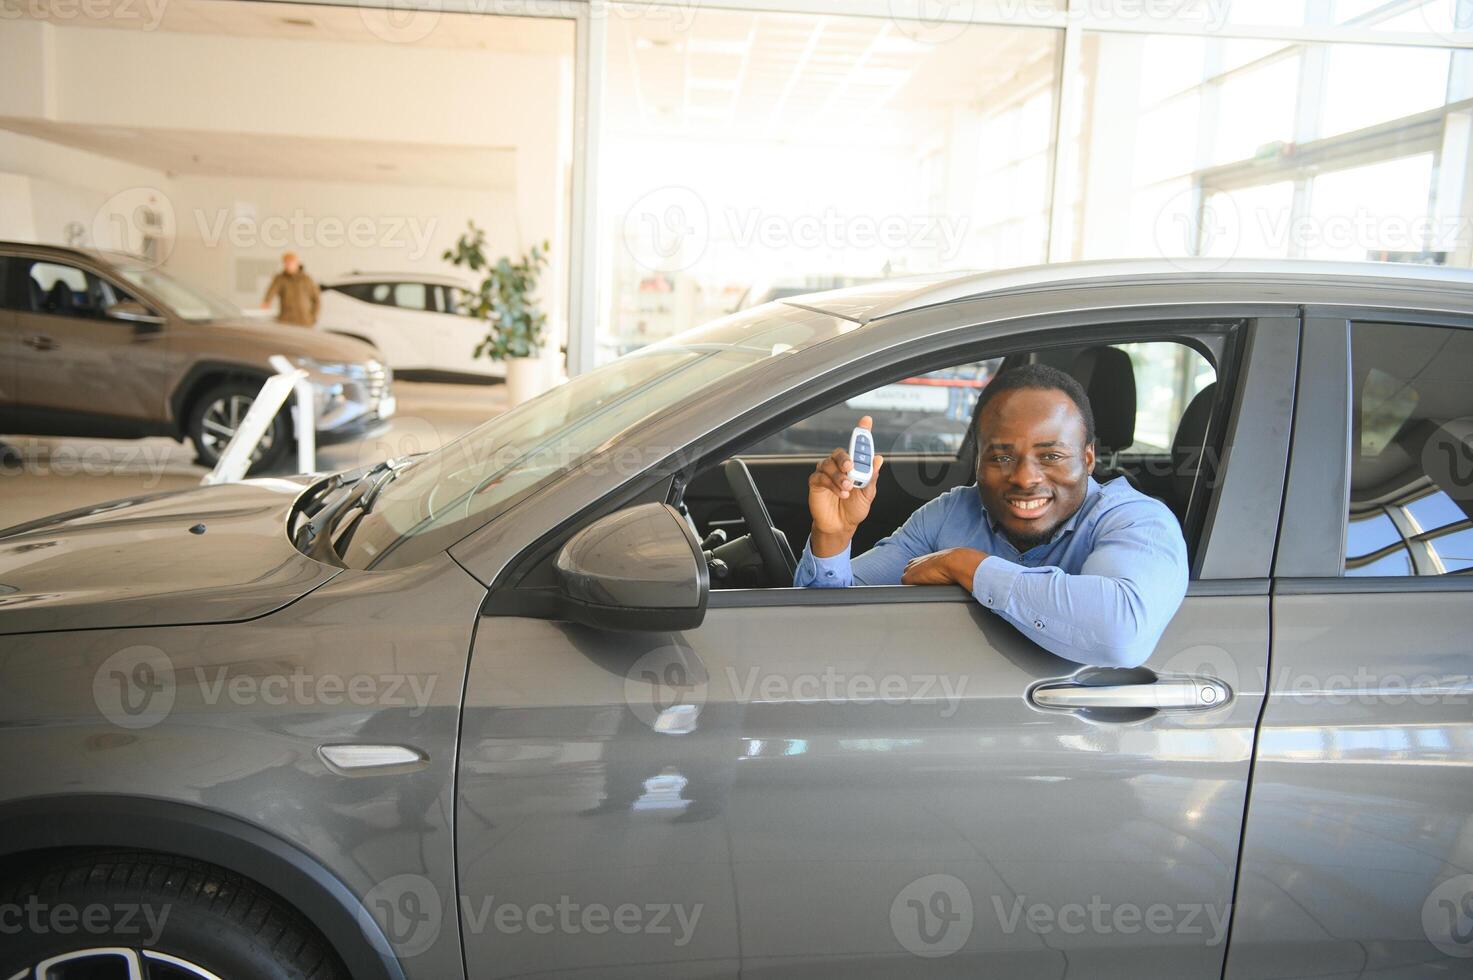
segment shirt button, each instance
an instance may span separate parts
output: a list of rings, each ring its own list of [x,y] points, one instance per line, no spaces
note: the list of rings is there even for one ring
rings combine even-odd
[[[835,573],[831,570],[825,572],[826,577],[833,578]]]
[[[1040,629],[1044,629],[1044,623],[1040,620],[1035,620],[1033,624],[1035,628]]]
[[[985,605],[992,606],[994,603],[994,598],[992,595],[988,595],[985,600]]]

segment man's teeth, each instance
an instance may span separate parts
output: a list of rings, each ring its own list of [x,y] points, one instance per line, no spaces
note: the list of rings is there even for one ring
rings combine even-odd
[[[1039,499],[1017,500],[1012,500],[1013,505],[1023,510],[1036,510],[1048,503],[1048,498],[1037,498]]]

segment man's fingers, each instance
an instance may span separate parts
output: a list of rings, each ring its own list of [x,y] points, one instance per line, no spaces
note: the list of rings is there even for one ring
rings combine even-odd
[[[852,489],[852,484],[826,472],[819,470],[811,474],[809,480],[810,489],[823,489],[842,497],[847,497],[848,492]]]
[[[873,500],[877,492],[879,474],[885,458],[881,455],[877,454],[874,459],[871,476],[867,484],[861,491],[867,500]]]
[[[868,415],[863,415],[858,421],[857,425],[858,427],[872,430],[872,418]]]

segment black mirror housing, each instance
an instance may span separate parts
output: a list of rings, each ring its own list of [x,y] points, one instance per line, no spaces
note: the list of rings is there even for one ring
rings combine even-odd
[[[561,612],[567,619],[597,628],[619,630],[675,630],[695,628],[703,621],[709,595],[709,573],[699,544],[692,529],[675,508],[663,503],[645,503],[608,515],[575,534],[563,547],[553,565],[558,582]]]

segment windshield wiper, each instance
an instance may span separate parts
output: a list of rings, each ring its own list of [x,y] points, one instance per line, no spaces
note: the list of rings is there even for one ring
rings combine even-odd
[[[365,498],[370,504],[379,487],[393,478],[397,462],[392,460],[379,463],[367,470],[353,484],[346,484],[341,475],[331,476],[322,490],[313,495],[313,502],[320,502],[308,521],[300,527],[294,536],[293,543],[308,556],[321,560],[328,560],[335,555],[332,548],[331,532],[338,519],[353,506],[364,506]],[[346,485],[348,490],[329,502],[330,495]]]

